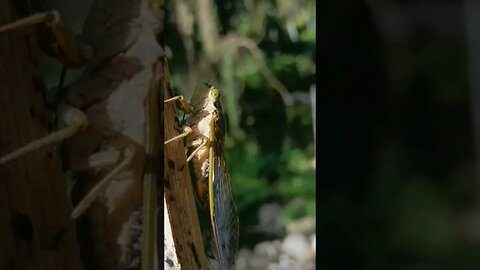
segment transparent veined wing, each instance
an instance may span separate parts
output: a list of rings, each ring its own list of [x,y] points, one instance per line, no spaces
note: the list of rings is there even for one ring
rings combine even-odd
[[[194,112],[198,111],[202,109],[207,105],[209,92],[209,87],[203,84],[200,84],[195,87],[195,90],[191,98],[191,102],[190,103],[194,109]]]
[[[221,137],[213,135],[210,151],[209,191],[210,211],[212,227],[216,244],[217,254],[221,269],[229,269],[233,266],[238,247],[239,229],[239,224],[238,215],[233,195],[233,191],[229,174],[223,150],[223,141]],[[212,117],[212,122],[213,130],[216,130],[223,121],[220,117]],[[222,133],[216,135],[224,135]]]

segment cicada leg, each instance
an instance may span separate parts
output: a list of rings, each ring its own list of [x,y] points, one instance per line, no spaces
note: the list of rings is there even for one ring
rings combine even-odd
[[[16,150],[15,151],[0,158],[0,165],[4,164],[10,161],[29,153],[47,145],[67,139],[74,135],[78,132],[86,128],[88,121],[86,115],[80,110],[73,107],[67,107],[63,114],[64,123],[68,124],[66,128],[59,130],[43,138],[34,141]]]
[[[33,15],[2,26],[0,28],[1,33],[44,24],[49,33],[47,37],[51,39],[46,42],[38,42],[42,45],[45,52],[57,58],[66,67],[81,67],[92,52],[91,48],[85,46],[78,42],[75,35],[71,29],[61,18],[60,14],[56,11],[47,11],[49,12],[38,13]],[[63,115],[64,120],[68,127],[53,133],[41,139],[34,141],[23,147],[1,158],[0,159],[0,165],[40,148],[46,145],[64,140],[72,136],[87,126],[88,122],[87,118],[83,112],[71,106],[67,106],[61,115]]]
[[[187,114],[189,114],[193,112],[193,110],[190,104],[184,99],[183,95],[178,95],[180,96],[177,96],[164,100],[164,104],[174,101],[177,101],[178,107],[179,109]]]
[[[192,129],[190,127],[186,126],[185,125],[183,133],[176,136],[164,142],[164,146],[165,145],[174,141],[185,137],[192,133]]]
[[[90,190],[86,196],[84,196],[76,206],[70,215],[69,221],[59,230],[52,237],[50,245],[55,247],[58,243],[58,242],[80,215],[82,215],[88,208],[99,194],[103,191],[105,187],[131,164],[135,156],[136,151],[134,145],[129,145],[123,150],[123,154],[118,150],[108,150],[96,153],[91,155],[88,162],[90,169],[96,169],[117,164],[110,172],[106,175]]]
[[[73,31],[62,19],[60,15],[57,11],[54,10],[31,15],[0,27],[0,33],[22,29],[38,25],[45,25],[48,32],[47,35],[39,35],[39,39],[45,36],[51,40],[40,40],[40,45],[45,52],[50,55],[57,58],[65,67],[72,68],[78,68],[84,65],[87,58],[91,57],[92,53],[92,48],[85,44],[80,43],[77,39]]]
[[[134,145],[129,145],[124,149],[123,153],[123,157],[122,161],[105,176],[91,189],[87,195],[83,197],[72,212],[70,218],[73,220],[77,219],[91,204],[98,195],[115,177],[119,175],[122,171],[130,166],[135,156],[136,151]],[[100,167],[102,167],[109,164],[105,162],[105,158],[111,159],[109,161],[114,161],[118,156],[118,152],[114,150],[110,150],[109,153],[105,153],[101,152],[93,155],[104,155],[104,157],[96,160],[99,162],[95,164]]]
[[[206,146],[209,141],[207,138],[202,138],[204,139],[199,139],[200,141],[200,143],[193,143],[192,146],[194,147],[198,145],[198,147],[191,153],[187,159],[187,163],[188,162],[202,149],[202,147]]]
[[[15,30],[32,26],[42,23],[46,23],[53,20],[54,18],[53,12],[45,12],[43,13],[38,13],[25,18],[20,19],[16,21],[6,24],[0,27],[0,33]]]

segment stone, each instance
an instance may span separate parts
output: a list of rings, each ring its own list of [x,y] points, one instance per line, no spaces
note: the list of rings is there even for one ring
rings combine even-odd
[[[314,257],[313,251],[305,236],[301,234],[289,234],[284,240],[282,244],[282,249],[284,253],[291,256],[301,262],[304,262],[310,260]]]

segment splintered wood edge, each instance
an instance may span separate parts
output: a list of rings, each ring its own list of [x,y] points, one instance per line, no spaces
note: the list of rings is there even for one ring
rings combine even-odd
[[[164,242],[164,263],[165,269],[208,269],[199,223],[190,176],[186,162],[186,157],[182,140],[178,140],[164,146],[164,231],[165,235]],[[174,103],[164,105],[164,138],[172,138],[180,133],[175,129],[178,125],[175,119],[175,112]],[[164,65],[164,80],[165,86],[163,90],[165,99],[171,98],[170,89],[167,84],[170,83],[168,76],[168,66]]]
[[[174,242],[172,234],[171,226],[168,211],[164,211],[164,269],[168,269],[170,270],[177,269],[181,269],[176,254]],[[167,209],[166,201],[164,196],[164,209]]]

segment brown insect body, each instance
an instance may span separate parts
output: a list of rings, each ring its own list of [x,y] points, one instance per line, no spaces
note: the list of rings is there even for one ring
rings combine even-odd
[[[198,149],[196,154],[193,155],[191,163],[190,163],[197,195],[203,207],[207,208],[208,198],[208,189],[209,167],[209,154],[210,143],[209,139],[210,127],[210,123],[213,117],[215,117],[214,121],[218,123],[224,120],[221,115],[213,116],[213,112],[218,110],[215,106],[221,106],[220,102],[215,103],[208,102],[206,106],[194,112],[187,120],[185,125],[192,128],[192,134],[186,137],[186,143],[188,156],[200,146],[203,140],[206,144],[199,149]],[[225,138],[218,138],[222,140]]]
[[[197,197],[200,204],[198,211],[204,244],[211,268],[216,269],[230,269],[234,263],[238,242],[238,218],[233,198],[233,192],[223,150],[225,135],[225,120],[218,90],[207,83],[208,88],[197,89],[191,101],[193,111],[184,124],[192,130],[185,139],[188,156],[191,157],[190,168]]]
[[[209,182],[209,175],[210,139],[210,123],[213,117],[213,112],[217,110],[214,103],[210,98],[208,91],[197,90],[196,94],[192,98],[193,113],[186,119],[185,126],[191,127],[192,131],[186,138],[185,141],[187,149],[187,156],[193,155],[189,165],[196,196],[198,200],[199,206],[198,213],[206,252],[209,259],[210,267],[213,268],[216,263],[214,260],[215,256],[215,242],[209,216],[208,192]]]
[[[209,96],[209,91],[196,90],[198,91],[192,99],[193,113],[188,118],[184,124],[192,129],[192,133],[186,137],[187,154],[190,155],[199,147],[200,147],[192,158],[191,165],[191,169],[193,176],[196,193],[203,207],[207,207],[208,197],[208,189],[209,149],[210,143],[209,139],[210,129],[210,122],[213,116],[213,111],[217,110],[213,101]],[[201,146],[202,142],[206,145]]]

